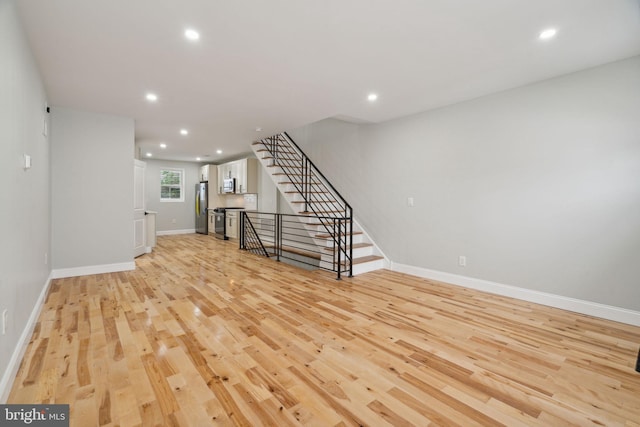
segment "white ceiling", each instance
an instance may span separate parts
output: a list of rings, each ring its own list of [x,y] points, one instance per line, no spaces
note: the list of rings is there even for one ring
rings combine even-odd
[[[17,0],[21,16],[46,87],[50,104],[131,117],[136,121],[136,143],[157,158],[194,161],[197,156],[214,163],[246,153],[253,140],[333,116],[360,122],[379,122],[473,98],[640,54],[640,2],[634,0],[189,0]],[[546,27],[558,28],[556,39],[542,43],[536,36]],[[187,41],[182,34],[188,26],[198,30],[202,38],[196,43]],[[148,90],[156,93],[160,99],[152,105],[144,99]],[[380,96],[374,104],[365,99],[370,91]],[[190,129],[187,137],[179,135],[180,128]],[[161,141],[169,145],[164,151],[159,148]]]

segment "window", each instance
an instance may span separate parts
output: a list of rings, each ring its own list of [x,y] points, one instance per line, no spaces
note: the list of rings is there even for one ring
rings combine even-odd
[[[160,189],[161,193],[160,200],[164,202],[184,202],[184,169],[161,169],[160,173],[161,177]]]

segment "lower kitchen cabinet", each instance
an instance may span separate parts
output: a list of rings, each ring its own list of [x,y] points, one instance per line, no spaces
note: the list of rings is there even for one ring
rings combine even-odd
[[[215,215],[213,209],[208,209],[208,234],[211,235],[215,235]]]
[[[238,220],[240,214],[236,211],[231,211],[227,210],[225,215],[226,219],[226,235],[231,239],[238,239],[239,235]]]

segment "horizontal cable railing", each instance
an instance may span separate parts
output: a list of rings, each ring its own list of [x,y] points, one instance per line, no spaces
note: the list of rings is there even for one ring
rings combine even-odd
[[[327,239],[333,239],[336,245],[346,251],[346,258],[352,259],[352,237],[353,211],[351,207],[313,163],[286,133],[281,133],[264,139],[258,142],[265,147],[260,151],[268,153],[263,158],[271,161],[269,167],[277,169],[273,174],[276,178],[281,177],[278,184],[288,184],[294,189],[289,192],[300,195],[300,200],[293,200],[294,206],[300,206],[298,213],[302,215],[314,216],[312,224],[323,227]],[[333,218],[341,218],[338,228],[334,228]]]
[[[259,212],[248,212],[242,211],[240,225],[240,248],[264,256],[274,257],[279,261],[285,260],[294,261],[312,268],[317,268],[335,272],[339,280],[344,273],[352,274],[352,258],[343,236],[344,230],[350,230],[350,219],[334,217],[325,217],[315,218],[323,221],[323,231],[315,231],[307,227],[308,216]],[[325,228],[329,228],[329,233],[325,233]]]

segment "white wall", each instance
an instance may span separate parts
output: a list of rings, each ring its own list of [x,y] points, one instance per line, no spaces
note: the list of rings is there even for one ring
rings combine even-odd
[[[29,336],[24,332],[39,296],[46,286],[50,272],[49,263],[45,264],[45,255],[50,253],[50,233],[49,142],[42,132],[44,121],[48,119],[45,109],[46,97],[42,82],[17,17],[13,1],[0,0],[0,181],[4,184],[0,194],[0,233],[2,241],[0,245],[0,311],[8,309],[7,335],[0,335],[0,402],[4,403],[8,389],[18,364],[21,347],[28,342]],[[32,169],[23,169],[23,154],[32,155]]]
[[[133,268],[133,170],[134,148],[134,121],[129,118],[87,112],[53,106],[51,129],[52,157],[52,257],[54,272],[61,271],[69,273],[86,271],[86,267],[95,267],[99,270],[112,266],[116,269]]]
[[[375,125],[356,125],[329,119],[289,133],[352,205],[358,219],[393,262],[634,310],[640,310],[640,140],[640,57],[634,58],[428,112]],[[467,256],[467,267],[458,266],[458,256]],[[414,197],[415,208],[407,207],[407,197]]]
[[[145,177],[146,209],[152,211],[157,211],[156,228],[157,232],[176,231],[188,231],[195,232],[195,184],[199,182],[199,171],[200,165],[195,163],[145,159],[146,166]],[[183,169],[185,172],[185,198],[184,202],[160,202],[160,169],[167,168]]]
[[[268,171],[259,162],[258,166],[258,211],[263,212],[268,212],[272,213],[277,212],[278,206],[277,200],[280,193],[279,192]]]

